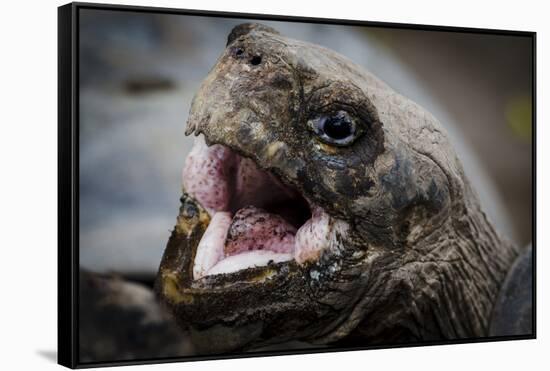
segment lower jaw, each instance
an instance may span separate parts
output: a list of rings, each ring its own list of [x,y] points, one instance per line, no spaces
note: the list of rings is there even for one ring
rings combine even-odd
[[[190,332],[194,343],[200,338],[204,339],[207,351],[214,351],[215,345],[210,342],[216,339],[223,339],[223,344],[217,341],[217,345],[229,346],[234,335],[243,345],[253,339],[256,347],[264,341],[271,343],[285,340],[298,334],[308,322],[317,317],[322,311],[319,304],[311,299],[310,295],[306,294],[310,289],[308,281],[307,268],[298,266],[295,260],[242,270],[229,274],[221,274],[206,276],[201,279],[182,282],[181,277],[182,272],[177,273],[168,266],[160,270],[156,288],[161,299],[173,313],[181,326]],[[264,332],[269,334],[268,339],[264,337],[256,338]],[[293,334],[287,334],[290,327]]]
[[[187,330],[200,331],[206,342],[207,349],[214,351],[210,341],[211,337],[226,339],[226,332],[234,335],[242,331],[246,336],[258,333],[249,329],[248,324],[259,324],[262,333],[268,334],[269,342],[286,340],[288,337],[299,338],[322,332],[333,320],[332,315],[338,315],[331,310],[327,312],[327,306],[316,299],[317,292],[315,287],[323,287],[336,273],[332,270],[334,259],[341,259],[339,254],[332,255],[332,247],[322,259],[301,265],[294,258],[279,263],[273,262],[263,266],[258,266],[238,270],[232,273],[207,275],[197,280],[193,279],[192,269],[198,244],[209,224],[210,218],[206,210],[190,195],[184,194],[176,228],[170,239],[162,261],[155,289],[160,299],[174,315],[181,326]],[[347,225],[337,220],[332,220],[334,234],[346,233]],[[212,336],[207,332],[221,328],[218,324],[223,324],[224,336],[217,336],[216,331]]]

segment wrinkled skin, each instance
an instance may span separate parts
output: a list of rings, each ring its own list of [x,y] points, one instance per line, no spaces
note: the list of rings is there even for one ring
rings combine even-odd
[[[196,246],[211,217],[194,198],[184,192],[180,214],[160,267],[157,288],[158,295],[184,327],[191,330],[194,341],[204,353],[241,350],[294,339],[319,344],[367,345],[488,336],[489,318],[500,286],[518,250],[498,235],[484,214],[442,127],[427,111],[392,90],[371,74],[340,55],[319,46],[286,38],[270,28],[259,25],[240,25],[230,33],[227,47],[194,97],[186,134],[204,135],[208,144],[222,144],[251,159],[259,166],[298,190],[309,200],[330,215],[332,229],[330,248],[324,250],[318,260],[300,264],[293,261],[193,280],[190,274]],[[362,134],[350,145],[342,147],[329,145],[319,140],[306,123],[318,114],[346,109],[357,120]]]

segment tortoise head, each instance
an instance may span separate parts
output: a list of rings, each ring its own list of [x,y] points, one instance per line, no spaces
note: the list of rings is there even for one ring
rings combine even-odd
[[[160,267],[157,288],[160,297],[184,327],[190,329],[197,344],[203,344],[205,351],[218,352],[295,339],[317,342],[335,341],[345,336],[371,313],[390,312],[388,300],[415,290],[402,269],[404,265],[432,254],[434,231],[447,226],[453,214],[463,206],[467,187],[462,170],[443,129],[428,112],[395,92],[367,71],[337,53],[320,46],[287,38],[271,28],[255,24],[244,24],[232,29],[226,48],[194,97],[185,133],[197,135],[196,144],[187,158],[183,176],[184,194],[179,216]],[[396,306],[407,307],[405,299]],[[409,265],[413,279],[415,267]]]

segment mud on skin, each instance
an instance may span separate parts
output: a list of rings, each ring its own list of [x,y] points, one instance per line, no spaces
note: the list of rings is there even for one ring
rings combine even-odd
[[[258,24],[243,24],[231,30],[225,50],[202,84],[193,101],[185,133],[197,135],[197,143],[187,159],[183,177],[184,192],[180,212],[159,269],[156,294],[184,328],[190,330],[200,354],[239,351],[292,339],[317,344],[384,344],[487,336],[491,312],[502,281],[519,250],[497,234],[484,214],[442,126],[424,109],[390,89],[385,83],[341,55],[319,46],[287,38],[272,29]]]

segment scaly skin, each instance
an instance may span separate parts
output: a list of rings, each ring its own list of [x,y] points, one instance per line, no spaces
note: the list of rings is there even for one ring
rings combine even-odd
[[[316,45],[290,39],[265,26],[248,24],[236,27],[229,36],[227,48],[201,86],[193,101],[186,134],[203,134],[209,144],[224,144],[272,173],[330,215],[330,247],[325,249],[318,260],[301,265],[293,261],[193,281],[190,274],[196,246],[209,221],[209,215],[191,196],[184,194],[180,215],[159,270],[157,294],[183,326],[191,330],[195,342],[204,353],[240,350],[293,339],[322,344],[340,343],[354,345],[397,343],[488,336],[489,318],[501,284],[519,250],[497,234],[485,215],[442,126],[425,110],[392,90],[371,74],[337,53]],[[305,123],[316,114],[344,109],[360,121],[362,135],[348,147],[331,146],[318,140]]]

